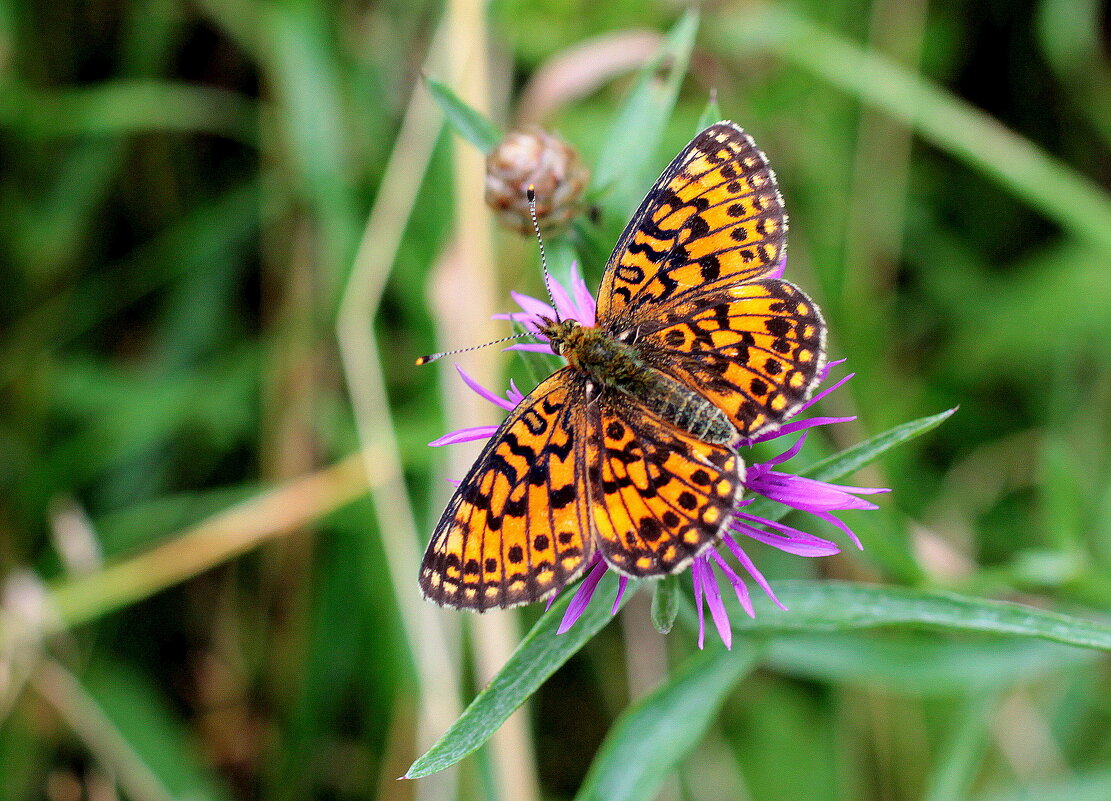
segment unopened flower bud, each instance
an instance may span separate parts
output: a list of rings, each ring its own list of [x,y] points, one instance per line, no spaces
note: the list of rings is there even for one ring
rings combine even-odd
[[[485,196],[487,204],[496,211],[501,222],[507,227],[524,235],[533,234],[526,192],[530,185],[535,187],[537,220],[544,233],[557,233],[565,229],[582,209],[582,195],[590,176],[575,150],[560,138],[533,125],[526,130],[509,132],[487,157]]]

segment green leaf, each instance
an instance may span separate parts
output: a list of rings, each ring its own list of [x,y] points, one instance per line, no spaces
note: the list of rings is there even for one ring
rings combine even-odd
[[[448,768],[479,748],[521,704],[542,685],[544,681],[591,639],[612,617],[610,604],[594,599],[573,627],[564,634],[555,633],[575,592],[567,590],[540,619],[526,636],[503,667],[438,741],[410,767],[404,778],[420,778]],[[613,597],[617,587],[617,577],[611,572],[607,572],[594,595],[604,598]],[[635,593],[636,583],[630,582],[622,598],[622,605]]]
[[[678,91],[686,72],[698,27],[698,14],[690,10],[674,26],[657,55],[640,70],[636,84],[617,114],[604,139],[605,145],[597,160],[592,181],[593,194],[605,193],[604,202],[617,218],[627,219],[648,189],[657,172],[655,158],[665,125],[670,116],[678,95]]]
[[[902,625],[933,629],[1031,637],[1087,648],[1111,651],[1111,625],[1016,603],[970,597],[948,592],[830,581],[787,580],[775,583],[774,590],[789,611],[778,609],[766,596],[753,598],[757,613],[754,620],[742,615],[733,616],[733,628],[740,632],[836,631]]]
[[[820,461],[801,471],[800,475],[822,481],[833,481],[858,470],[873,461],[885,452],[931,430],[955,413],[959,406],[944,412],[901,424],[832,456]],[[748,513],[772,520],[778,520],[790,512],[790,508],[760,496],[747,509]]]
[[[873,461],[884,452],[902,443],[926,433],[935,428],[955,413],[959,407],[955,407],[938,414],[917,419],[894,427],[885,432],[870,438],[835,455],[809,466],[802,474],[807,477],[822,481],[831,481],[854,472]]]
[[[697,126],[696,134],[713,124],[724,119],[717,100],[717,94],[716,89],[711,89],[707,103],[699,118]]]
[[[651,617],[653,625],[659,633],[666,634],[670,632],[677,616],[679,592],[678,579],[677,575],[668,575],[655,582],[651,610]]]
[[[453,91],[443,83],[426,75],[425,82],[428,89],[444,113],[448,123],[459,135],[476,146],[481,151],[488,154],[503,139],[503,132],[484,115],[467,104]]]
[[[1090,664],[1101,658],[1098,653],[1034,639],[948,638],[922,632],[893,632],[887,636],[878,636],[873,632],[846,631],[838,633],[780,635],[770,640],[764,663],[775,671],[802,678],[830,683],[847,682],[884,686],[899,694],[924,695],[952,695],[1008,687],[1021,682],[1029,682],[1071,668]]]
[[[629,801],[654,798],[666,778],[698,743],[713,720],[724,700],[739,679],[754,666],[758,653],[752,647],[734,652],[719,650],[694,655],[662,686],[627,709],[612,727],[576,797],[576,801]]]

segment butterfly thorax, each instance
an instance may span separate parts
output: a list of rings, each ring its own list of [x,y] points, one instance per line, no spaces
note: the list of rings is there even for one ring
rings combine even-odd
[[[553,321],[546,319],[539,332],[548,338],[554,351],[565,358],[572,369],[584,374],[591,380],[594,391],[608,389],[626,393],[666,420],[708,442],[723,444],[735,442],[739,434],[724,412],[700,394],[649,365],[645,360],[636,342],[635,333],[615,335],[603,327],[586,327],[573,320]]]

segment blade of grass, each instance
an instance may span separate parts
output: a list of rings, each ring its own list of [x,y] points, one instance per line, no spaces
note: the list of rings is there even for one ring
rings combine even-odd
[[[901,424],[834,455],[820,461],[801,471],[800,475],[822,481],[833,481],[860,469],[894,447],[924,434],[935,428],[958,410],[954,408],[943,412]],[[774,520],[784,517],[791,509],[761,496],[755,500],[748,509],[751,514]]]
[[[944,745],[932,772],[924,797],[925,801],[958,801],[967,798],[968,791],[982,762],[982,757],[987,745],[989,732],[988,725],[997,699],[991,694],[981,694],[964,700],[950,726],[946,727],[948,740]]]
[[[948,695],[983,689],[999,688],[1048,676],[1066,669],[1090,664],[1100,658],[1098,653],[1036,640],[957,640],[924,634],[878,637],[868,632],[843,632],[836,634],[794,634],[777,636],[769,642],[765,662],[776,671],[823,682],[851,682],[882,685],[899,694]]]
[[[770,52],[900,119],[928,141],[990,177],[1067,230],[1111,253],[1111,198],[1093,182],[991,117],[942,89],[926,79],[848,41],[780,5],[764,5],[755,13],[722,19],[708,31],[722,50],[747,53]]]
[[[660,687],[627,709],[610,729],[576,797],[576,801],[632,801],[654,797],[667,778],[700,741],[732,688],[756,663],[758,652],[750,646],[733,651],[719,650],[695,654]]]
[[[412,779],[430,775],[453,765],[479,748],[518,707],[522,704],[542,685],[544,681],[591,639],[612,617],[610,604],[591,603],[573,627],[560,636],[556,632],[574,593],[566,590],[525,637],[502,669],[474,699],[462,714],[433,746],[410,767],[405,777]],[[606,573],[597,592],[603,597],[612,597],[616,590],[617,581],[612,573]],[[637,587],[630,585],[622,597],[621,605],[627,602]]]
[[[14,618],[0,620],[0,652],[33,637],[53,634],[64,628],[80,625],[145,598],[245,552],[271,537],[292,531],[357,498],[382,478],[376,473],[367,476],[364,464],[376,461],[357,452],[335,465],[286,483],[215,516],[144,553],[108,566],[95,573],[70,579],[54,586],[50,591],[49,602],[56,615],[49,616],[42,631],[29,631]]]
[[[733,616],[733,628],[739,632],[791,632],[838,631],[901,625],[920,628],[1037,638],[1084,648],[1111,651],[1111,624],[1045,610],[1017,603],[976,598],[948,592],[828,581],[787,580],[775,583],[776,594],[790,611],[782,611],[763,595],[754,599],[757,613],[755,619],[739,614]]]
[[[242,95],[215,87],[142,80],[117,80],[88,87],[51,90],[34,90],[9,84],[0,93],[0,124],[27,138],[48,138],[94,136],[114,136],[154,131],[167,131],[218,134],[252,146],[257,144],[257,102]]]
[[[604,139],[606,143],[597,160],[592,179],[592,194],[598,195],[615,218],[625,220],[636,207],[656,174],[655,157],[667,121],[676,102],[679,88],[686,73],[698,26],[697,12],[688,12],[673,27],[659,53],[640,70],[635,86],[620,108]],[[632,136],[636,138],[636,147],[630,147]]]
[[[502,131],[484,115],[467,104],[443,82],[426,75],[424,80],[428,90],[443,112],[448,123],[457,133],[487,155],[500,141],[504,135]]]

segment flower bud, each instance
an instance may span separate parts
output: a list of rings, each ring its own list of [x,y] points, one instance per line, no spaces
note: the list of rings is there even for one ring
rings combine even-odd
[[[531,126],[526,130],[509,132],[487,157],[485,196],[487,204],[496,211],[501,222],[507,227],[524,235],[533,233],[526,192],[530,184],[535,187],[537,220],[544,233],[557,233],[565,230],[572,220],[582,209],[582,194],[589,179],[589,173],[573,148],[558,137],[538,127]]]

